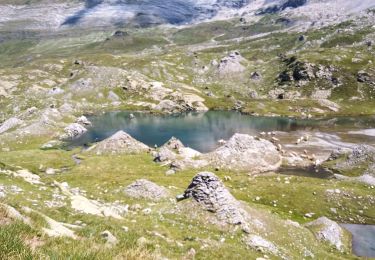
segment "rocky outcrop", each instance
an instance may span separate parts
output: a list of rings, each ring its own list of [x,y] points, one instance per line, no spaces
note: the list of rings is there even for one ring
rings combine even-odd
[[[174,137],[172,137],[169,141],[162,146],[158,151],[154,153],[154,161],[166,164],[169,164],[173,171],[180,170],[187,168],[200,168],[208,165],[208,161],[200,158],[202,155],[201,153],[191,148],[185,147],[181,141]]]
[[[93,124],[86,118],[88,117],[82,116],[78,118],[77,117],[76,123],[80,124],[84,126],[90,126]]]
[[[11,220],[19,221],[29,225],[31,224],[31,222],[30,218],[24,216],[17,210],[11,206],[6,204],[0,203],[0,209],[4,212],[2,212],[5,216],[0,217],[3,218],[5,217],[10,219]],[[0,220],[0,225],[3,220],[1,218]]]
[[[244,134],[235,134],[228,142],[211,153],[210,153],[205,156],[212,164],[223,168],[241,171],[258,172],[272,171],[277,169],[281,164],[282,159],[276,147],[269,141]]]
[[[375,76],[369,74],[368,72],[362,70],[357,73],[357,81],[361,83],[363,83],[375,85]]]
[[[240,63],[246,60],[241,56],[239,52],[235,51],[233,52],[232,52],[227,56],[221,59],[220,62],[217,67],[218,68],[218,72],[220,76],[233,76],[245,71],[245,67]]]
[[[196,175],[193,179],[188,187],[185,191],[183,195],[178,196],[177,199],[180,200],[191,198],[201,205],[203,209],[215,213],[218,219],[227,223],[236,225],[245,223],[247,217],[247,213],[242,208],[240,202],[235,199],[216,175],[212,173],[208,172],[201,172]]]
[[[303,86],[305,84],[310,81],[317,80],[326,80],[330,82],[335,85],[338,83],[338,79],[333,76],[333,72],[337,70],[332,66],[324,66],[324,65],[298,61],[296,57],[286,58],[282,56],[284,64],[286,62],[287,68],[279,75],[278,79],[281,84],[295,81],[299,86]]]
[[[71,189],[67,183],[59,183],[55,181],[54,185],[58,187],[64,195],[70,198],[71,204],[71,208],[81,213],[94,215],[102,217],[111,217],[117,219],[123,219],[123,215],[127,213],[128,209],[128,205],[123,205],[116,203],[104,203],[94,200],[89,199],[82,195],[81,195],[79,191]]]
[[[140,179],[127,186],[124,191],[124,192],[127,196],[139,199],[148,199],[154,201],[159,201],[168,197],[170,195],[169,194],[168,190],[152,182],[145,179]]]
[[[60,137],[61,140],[67,140],[67,141],[76,139],[80,137],[87,132],[87,129],[80,124],[76,123],[73,123],[66,127],[64,130],[65,133],[62,135]]]
[[[150,148],[146,145],[138,141],[125,132],[123,131],[119,131],[110,137],[100,142],[87,150],[94,152],[98,154],[135,154],[149,151]]]
[[[0,169],[0,174],[4,174],[10,176],[16,177],[17,178],[21,178],[25,181],[29,183],[34,185],[43,184],[40,180],[40,178],[38,175],[34,174],[29,171],[25,169],[22,169],[17,171],[13,171],[4,169]]]
[[[342,159],[337,162],[334,167],[337,169],[341,169],[343,170],[347,169],[351,169],[355,167],[367,165],[368,171],[371,171],[371,165],[375,163],[375,148],[371,146],[367,145],[359,145],[354,147],[354,148],[350,150],[346,149],[338,149],[332,152],[328,160],[331,161]]]
[[[314,233],[318,240],[327,242],[328,243],[333,246],[338,250],[340,251],[344,251],[346,247],[346,242],[348,239],[346,236],[345,231],[335,222],[325,217],[321,217],[316,220],[306,224],[305,226],[312,230],[313,234]]]
[[[357,177],[349,177],[338,174],[335,175],[336,178],[344,180],[351,180],[361,182],[370,185],[375,185],[375,148],[371,146],[367,145],[359,145],[349,149],[338,149],[332,152],[330,156],[327,161],[331,163],[327,166],[333,170],[343,173],[343,174],[348,173],[350,174],[352,170],[357,169],[362,170],[361,175]],[[334,161],[333,165],[330,161]]]
[[[23,122],[23,121],[17,118],[13,117],[7,120],[0,125],[0,134],[12,129],[22,124]]]

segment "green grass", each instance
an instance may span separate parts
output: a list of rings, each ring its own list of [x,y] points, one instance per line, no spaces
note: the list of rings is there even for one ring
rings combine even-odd
[[[42,151],[30,148],[26,150],[15,151],[1,154],[2,162],[7,165],[16,164],[29,169],[35,169],[48,189],[43,191],[17,178],[12,178],[2,175],[0,181],[4,186],[17,185],[23,190],[20,194],[8,195],[5,202],[17,207],[28,206],[61,222],[72,223],[79,220],[87,225],[75,233],[82,238],[77,241],[67,239],[54,239],[32,230],[26,230],[24,234],[38,234],[43,242],[32,254],[43,255],[55,259],[67,258],[76,259],[110,259],[118,257],[129,259],[155,259],[158,254],[172,258],[181,258],[193,247],[197,252],[196,259],[221,259],[225,257],[257,257],[262,255],[243,246],[241,232],[237,232],[227,227],[219,227],[206,221],[210,214],[195,207],[193,217],[190,209],[195,206],[188,201],[175,204],[173,197],[182,193],[198,170],[186,170],[171,176],[164,175],[167,168],[153,162],[150,154],[100,156],[83,153],[81,165],[70,165],[67,171],[53,176],[48,176],[38,170],[39,164],[57,167],[63,167],[71,163],[70,158],[72,152],[61,150]],[[245,203],[250,208],[252,216],[261,218],[270,229],[269,238],[288,249],[289,253],[297,257],[299,253],[298,249],[292,249],[287,245],[295,240],[295,236],[307,239],[316,255],[325,258],[339,257],[337,252],[331,254],[328,246],[319,246],[310,233],[305,231],[289,230],[280,224],[281,219],[289,219],[303,223],[310,220],[303,217],[305,213],[315,212],[314,218],[325,216],[344,223],[358,220],[355,214],[365,206],[368,207],[360,221],[373,224],[375,213],[372,209],[367,187],[357,184],[300,177],[291,177],[291,184],[284,184],[284,176],[274,175],[263,175],[256,177],[250,177],[244,173],[220,171],[215,173],[222,179],[229,175],[233,179],[225,183],[235,197]],[[87,192],[87,197],[106,202],[118,202],[131,205],[140,204],[142,208],[150,207],[153,212],[149,215],[130,211],[123,220],[108,219],[74,212],[69,206],[69,200],[66,200],[67,206],[56,208],[49,208],[42,202],[52,199],[52,192],[55,188],[51,186],[54,180],[69,183],[70,187],[77,187]],[[155,204],[126,197],[122,191],[125,186],[140,178],[145,178],[169,188],[172,198]],[[110,230],[119,240],[119,244],[111,249],[106,248],[105,242],[99,234],[105,230]],[[10,244],[18,248],[17,255],[29,254],[17,238],[24,237],[15,230],[9,229],[15,240]],[[328,197],[325,190],[338,188],[352,195],[348,197]],[[35,229],[39,230],[46,225],[39,215],[31,214]],[[150,242],[143,248],[139,248],[136,242],[140,237],[144,237]],[[166,239],[152,236],[153,230],[163,235]],[[338,208],[338,216],[332,213],[330,207]],[[121,226],[127,226],[130,232],[124,232]],[[207,244],[207,248],[201,249],[202,243]],[[277,207],[273,206],[273,200],[277,200]],[[261,197],[259,201],[254,200],[256,196]],[[348,254],[340,257],[351,258]],[[296,232],[292,237],[288,232]],[[225,243],[219,242],[224,237]]]
[[[31,228],[25,224],[17,222],[9,225],[0,226],[0,258],[3,259],[15,260],[18,259],[30,259],[28,260],[35,259],[34,255],[30,248],[26,245],[23,236],[30,236],[33,232]]]

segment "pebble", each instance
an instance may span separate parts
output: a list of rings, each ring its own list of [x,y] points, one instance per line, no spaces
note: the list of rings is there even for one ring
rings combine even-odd
[[[122,228],[124,232],[128,232],[129,230],[130,229],[126,226],[122,226]]]
[[[142,210],[143,214],[145,215],[149,215],[152,211],[150,208],[146,208]]]

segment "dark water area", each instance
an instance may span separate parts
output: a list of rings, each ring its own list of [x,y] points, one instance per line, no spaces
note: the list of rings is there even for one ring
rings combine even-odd
[[[353,253],[358,256],[364,257],[375,258],[375,225],[371,225],[349,224],[342,224],[341,226],[348,230],[352,235],[352,245]]]
[[[257,135],[261,132],[280,131],[288,132],[300,130],[334,130],[351,126],[356,128],[375,127],[375,121],[370,118],[351,118],[316,120],[302,120],[283,117],[255,117],[232,111],[211,111],[204,113],[187,113],[172,115],[155,115],[147,113],[137,113],[133,112],[135,118],[131,120],[130,116],[131,112],[125,111],[120,112],[109,112],[101,115],[89,116],[88,118],[93,124],[85,135],[74,141],[73,145],[81,145],[93,143],[104,139],[112,135],[119,130],[123,130],[138,140],[150,146],[159,146],[163,144],[173,136],[180,139],[185,145],[202,152],[208,152],[214,150],[218,145],[218,140],[222,139],[226,140],[236,133],[240,133],[253,135]]]

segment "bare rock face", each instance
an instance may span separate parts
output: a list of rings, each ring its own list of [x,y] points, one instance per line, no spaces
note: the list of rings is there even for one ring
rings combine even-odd
[[[282,158],[274,145],[269,141],[244,134],[236,134],[230,138],[228,142],[211,153],[207,154],[208,159],[213,164],[222,168],[231,169],[240,171],[263,172],[276,170],[281,164]]]
[[[147,152],[150,148],[146,145],[136,140],[124,131],[119,131],[110,137],[100,142],[88,151],[93,151],[99,154],[134,154],[138,153]]]
[[[344,251],[345,247],[345,233],[343,229],[335,222],[325,217],[321,217],[316,220],[306,224],[305,226],[311,229],[316,236],[318,240],[327,242],[333,246],[338,250],[340,251]]]
[[[169,194],[168,190],[152,182],[145,179],[140,179],[127,186],[124,191],[126,195],[134,198],[147,199],[155,201],[158,201],[166,198],[170,195]]]
[[[212,173],[208,172],[201,172],[196,175],[193,179],[191,183],[186,190],[183,195],[178,196],[177,199],[180,200],[189,198],[193,198],[197,202],[206,210],[215,213],[218,219],[227,223],[237,225],[245,223],[247,213],[242,208],[240,202],[235,199],[216,175]]]
[[[13,117],[7,120],[0,125],[0,134],[5,132],[13,128],[14,128],[23,123],[23,121],[17,118]]]

